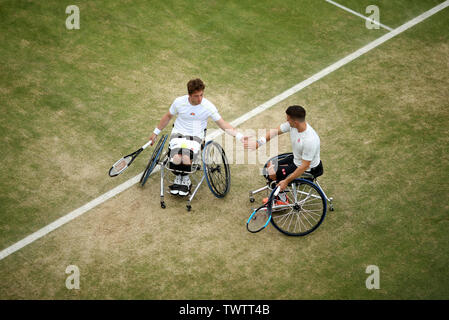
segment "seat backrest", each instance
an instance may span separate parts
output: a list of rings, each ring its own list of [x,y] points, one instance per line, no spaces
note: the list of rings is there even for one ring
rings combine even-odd
[[[265,171],[268,165],[268,163],[276,161],[280,161],[293,154],[294,153],[291,152],[287,153],[283,153],[273,157],[268,160],[265,164],[263,168],[265,173]],[[304,172],[301,176],[300,178],[306,179],[311,181],[313,182],[317,179],[312,174],[308,172]]]
[[[293,152],[288,152],[290,153],[286,153],[280,154],[271,158],[265,163],[264,168],[264,169],[267,168],[269,162],[275,161],[273,160],[279,161],[293,154],[291,153]]]

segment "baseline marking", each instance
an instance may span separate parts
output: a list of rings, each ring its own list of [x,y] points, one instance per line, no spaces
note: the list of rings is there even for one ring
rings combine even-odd
[[[433,15],[449,6],[449,0],[447,0],[442,3],[377,39],[317,73],[255,108],[231,122],[234,128],[251,118],[257,115],[322,78],[366,53],[392,38],[421,22]],[[58,219],[52,223],[44,227],[0,252],[0,260],[21,249],[31,243],[43,237],[56,229],[78,217],[102,203],[122,192],[139,182],[141,173],[79,208]],[[220,130],[216,130],[210,134],[205,138],[210,140],[215,138],[224,133]],[[155,169],[152,174],[159,171]]]
[[[334,5],[344,10],[362,18],[373,23],[378,25],[383,28],[389,30],[387,31],[392,31],[393,29],[389,27],[363,15],[351,9],[337,3],[331,0],[325,0],[325,1]]]

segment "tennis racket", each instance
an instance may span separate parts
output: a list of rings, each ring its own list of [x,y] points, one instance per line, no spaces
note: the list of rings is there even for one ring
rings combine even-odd
[[[110,177],[114,177],[120,174],[129,167],[137,156],[153,142],[151,140],[134,152],[130,154],[123,157],[119,160],[113,164],[109,171],[109,175]]]
[[[159,141],[154,149],[147,166],[144,171],[139,182],[140,182],[143,187],[151,173],[158,163],[167,139],[169,135],[163,135]]]
[[[272,205],[271,204],[274,198],[278,195],[280,191],[280,187],[276,187],[271,193],[266,203],[252,212],[247,222],[247,230],[252,233],[256,233],[262,230],[267,226],[271,219],[271,214],[272,210],[268,210],[268,205]]]

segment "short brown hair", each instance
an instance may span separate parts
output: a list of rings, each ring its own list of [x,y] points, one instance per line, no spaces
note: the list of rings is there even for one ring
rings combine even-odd
[[[305,121],[306,113],[305,109],[301,106],[297,105],[292,105],[287,108],[286,113],[288,115],[292,118],[301,122]]]
[[[194,93],[196,91],[202,91],[205,89],[205,85],[201,79],[198,78],[190,80],[187,84],[187,88],[189,96],[190,95]]]

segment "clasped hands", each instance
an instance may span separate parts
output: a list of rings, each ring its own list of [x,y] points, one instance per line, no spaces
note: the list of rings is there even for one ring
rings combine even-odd
[[[259,144],[255,139],[253,136],[244,136],[241,141],[243,143],[244,147],[244,149],[256,150],[259,146]]]

